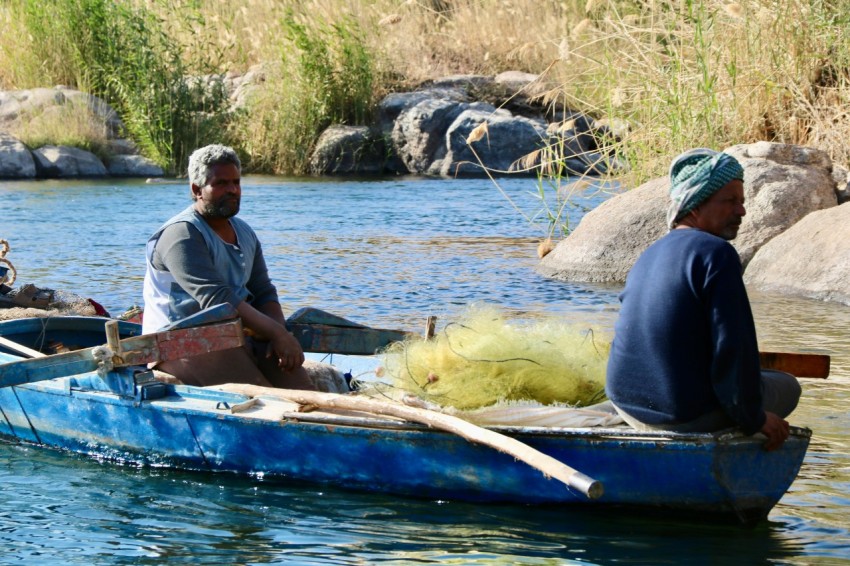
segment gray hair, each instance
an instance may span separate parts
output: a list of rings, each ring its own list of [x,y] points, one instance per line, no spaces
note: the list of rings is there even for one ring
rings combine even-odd
[[[235,165],[241,174],[241,163],[237,154],[232,148],[219,144],[213,144],[198,149],[193,152],[189,158],[188,175],[190,183],[199,187],[202,187],[207,185],[212,175],[211,171],[214,166],[222,164],[230,164]]]

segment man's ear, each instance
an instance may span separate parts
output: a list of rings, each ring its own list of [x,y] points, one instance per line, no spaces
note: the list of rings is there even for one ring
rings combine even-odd
[[[192,199],[197,201],[201,193],[202,188],[194,184],[190,185]]]

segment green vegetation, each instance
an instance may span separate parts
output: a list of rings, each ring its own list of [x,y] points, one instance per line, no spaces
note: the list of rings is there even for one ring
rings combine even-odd
[[[249,166],[255,169],[279,173],[304,172],[315,142],[323,130],[333,124],[364,124],[370,121],[374,94],[372,60],[355,21],[346,19],[332,25],[324,21],[303,23],[290,12],[281,21],[280,28],[283,35],[277,58],[268,65],[266,80],[282,88],[267,88],[257,92],[250,102],[249,110],[242,114],[235,126],[235,135],[247,151]]]
[[[131,134],[146,154],[179,172],[187,150],[212,138],[238,147],[252,170],[273,173],[301,173],[318,133],[329,123],[368,124],[374,104],[388,91],[410,87],[426,79],[454,73],[492,74],[514,69],[539,73],[552,88],[544,100],[629,126],[612,148],[632,166],[623,181],[629,186],[664,173],[672,155],[693,146],[719,147],[765,140],[813,146],[827,151],[837,163],[850,164],[850,147],[844,142],[850,133],[850,4],[843,0],[744,0],[739,3],[719,0],[383,0],[249,0],[237,4],[220,0],[136,0],[124,3],[101,0],[5,0],[0,7],[5,32],[0,40],[0,88],[8,89],[63,84],[102,96],[120,112]],[[240,114],[230,115],[215,81],[187,81],[184,77],[247,71],[254,66],[264,74]]]
[[[26,40],[25,44],[4,47],[4,51],[15,53],[20,63],[12,65],[12,77],[19,86],[71,85],[106,100],[121,116],[130,136],[148,157],[167,167],[183,161],[197,144],[211,139],[221,117],[224,99],[223,91],[207,88],[201,83],[188,81],[179,46],[164,30],[158,18],[150,11],[107,0],[63,0],[47,3],[36,0],[21,0],[8,3],[7,11],[16,18],[15,26]]]

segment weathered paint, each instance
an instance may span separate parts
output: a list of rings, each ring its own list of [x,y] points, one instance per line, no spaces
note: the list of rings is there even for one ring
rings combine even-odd
[[[261,475],[268,479],[295,479],[412,496],[473,501],[585,505],[610,504],[731,514],[745,520],[760,520],[779,501],[798,473],[809,442],[810,431],[796,428],[781,450],[764,452],[761,439],[731,433],[679,435],[635,432],[629,429],[566,429],[493,427],[603,482],[606,493],[594,502],[509,456],[451,434],[383,418],[296,412],[294,406],[268,399],[235,413],[229,409],[252,399],[244,395],[184,386],[163,386],[161,398],[146,400],[130,393],[139,388],[139,377],[129,368],[113,372],[111,377],[128,382],[123,395],[91,373],[0,389],[0,436],[122,461],[171,466],[186,469]]]
[[[213,351],[236,348],[245,343],[241,323],[238,319],[206,326],[169,330],[146,335],[128,337],[122,340],[105,340],[114,354],[111,359],[112,363],[119,366],[138,365],[187,357]],[[99,362],[87,348],[38,358],[21,360],[0,364],[0,388],[89,372],[97,371]]]

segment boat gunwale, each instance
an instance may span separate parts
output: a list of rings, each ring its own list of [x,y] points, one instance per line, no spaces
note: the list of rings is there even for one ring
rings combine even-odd
[[[214,409],[181,405],[184,400],[193,400],[233,404],[254,399],[287,403],[279,398],[261,395],[257,396],[187,385],[167,385],[170,393],[162,398],[143,401],[139,403],[110,391],[69,387],[62,381],[70,378],[57,378],[52,380],[15,386],[63,395],[86,397],[102,402],[135,404],[140,408],[148,407],[153,410],[177,411],[189,414],[210,416],[221,419],[234,419],[248,423],[291,424],[307,424],[417,432],[442,432],[427,425],[384,416],[336,414],[326,410],[306,412],[282,411],[279,418],[273,419],[266,416],[253,415],[248,411],[236,413],[229,412],[229,407]],[[683,443],[700,444],[726,444],[733,441],[762,442],[758,437],[749,436],[734,427],[719,431],[700,433],[682,433],[663,431],[639,431],[626,427],[562,427],[495,425],[487,425],[482,427],[509,436],[531,436],[573,438],[588,440],[632,441],[671,444]],[[790,426],[791,436],[809,440],[812,436],[812,431],[805,427]]]

